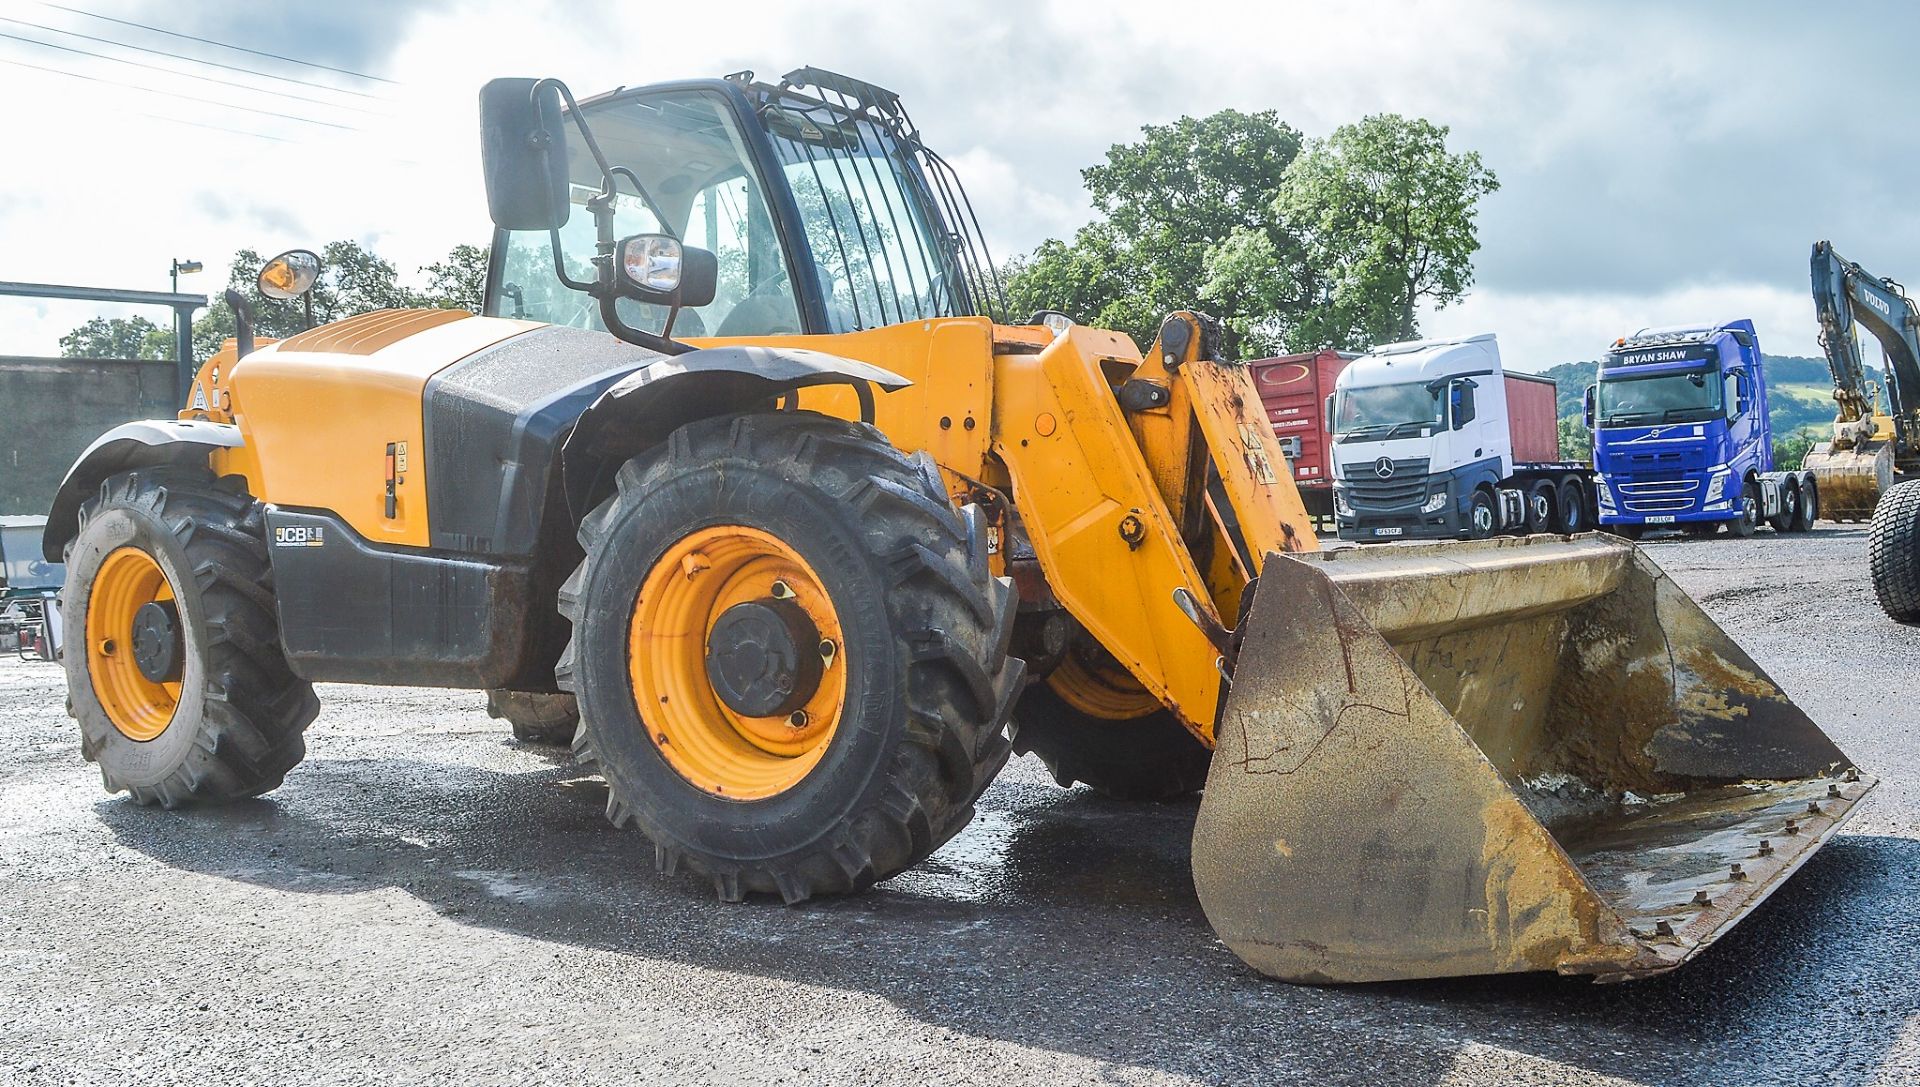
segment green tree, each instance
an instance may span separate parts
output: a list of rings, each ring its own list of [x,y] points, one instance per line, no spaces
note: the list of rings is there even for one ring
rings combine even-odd
[[[174,356],[173,334],[170,327],[161,327],[145,317],[136,316],[129,318],[93,318],[58,339],[60,354],[65,357],[127,359],[166,359]]]
[[[422,298],[426,304],[440,308],[460,308],[478,314],[482,310],[490,247],[461,244],[453,247],[445,260],[424,266],[419,270],[428,276],[428,286]]]
[[[353,240],[329,242],[321,251],[322,272],[311,292],[314,323],[322,324],[380,309],[417,307],[464,308],[479,312],[484,290],[487,247],[456,245],[444,260],[419,269],[429,278],[426,291],[415,290],[400,283],[396,266]],[[256,291],[256,278],[266,258],[246,247],[233,254],[228,285],[251,300],[255,313],[255,334],[263,338],[284,338],[306,328],[304,301],[267,299]],[[216,297],[194,325],[195,356],[202,361],[217,350],[224,340],[235,335],[234,314],[223,298]]]
[[[1568,461],[1591,463],[1592,455],[1592,434],[1579,414],[1563,416],[1557,420],[1559,450],[1562,459]]]
[[[1251,113],[1228,109],[1203,118],[1183,117],[1171,124],[1143,126],[1141,141],[1111,146],[1104,163],[1087,168],[1081,176],[1101,218],[1078,231],[1071,242],[1051,239],[1009,267],[1008,300],[1016,320],[1037,309],[1057,309],[1081,320],[1126,332],[1144,345],[1152,340],[1165,313],[1202,304],[1209,250],[1241,231],[1260,238],[1293,269],[1299,243],[1272,213],[1280,179],[1301,148],[1302,136],[1270,110]],[[1209,308],[1226,319],[1229,354],[1238,354],[1244,330],[1254,324],[1246,310],[1271,305],[1271,283],[1254,284],[1262,293],[1244,293],[1236,281],[1205,298]]]
[[[1324,140],[1316,140],[1292,162],[1276,196],[1274,214],[1300,230],[1305,264],[1316,272],[1307,307],[1285,337],[1292,346],[1363,347],[1417,337],[1417,308],[1424,300],[1441,308],[1457,300],[1473,281],[1472,257],[1479,247],[1475,212],[1480,199],[1498,189],[1497,179],[1475,152],[1450,152],[1445,144],[1450,129],[1422,119],[1382,113],[1339,128]]]
[[[1785,435],[1775,437],[1772,448],[1775,470],[1797,470],[1814,444],[1821,439],[1808,427],[1802,427]]]

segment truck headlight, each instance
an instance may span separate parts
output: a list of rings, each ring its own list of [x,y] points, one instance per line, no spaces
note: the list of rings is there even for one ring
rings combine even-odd
[[[1708,484],[1704,502],[1711,503],[1717,501],[1723,497],[1727,485],[1731,478],[1731,472],[1724,465],[1714,469]]]
[[[1599,508],[1608,511],[1614,510],[1615,503],[1610,486],[1603,482],[1596,481],[1595,491]]]
[[[1420,508],[1420,513],[1429,514],[1437,512],[1445,506],[1449,497],[1447,492],[1443,490],[1430,495]]]
[[[1333,492],[1333,497],[1336,513],[1342,515],[1350,515],[1352,510],[1347,498],[1344,488],[1336,487]]]

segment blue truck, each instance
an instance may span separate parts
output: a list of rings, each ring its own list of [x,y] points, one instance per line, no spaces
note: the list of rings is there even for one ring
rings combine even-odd
[[[1819,494],[1812,472],[1774,469],[1764,358],[1752,320],[1742,319],[1712,325],[1643,330],[1615,341],[1602,360],[1597,383],[1586,391],[1585,419],[1593,435],[1597,521],[1601,527],[1634,539],[1653,528],[1672,527],[1692,535],[1712,535],[1724,525],[1735,535],[1751,536],[1763,522],[1779,532],[1806,531],[1818,516]]]

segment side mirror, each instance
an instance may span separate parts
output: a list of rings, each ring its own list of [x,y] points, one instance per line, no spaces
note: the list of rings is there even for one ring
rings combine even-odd
[[[1324,406],[1325,425],[1324,429],[1327,435],[1331,436],[1334,431],[1334,422],[1335,414],[1334,403],[1335,399],[1333,394],[1329,394],[1325,399]]]
[[[646,302],[684,307],[699,307],[712,303],[717,289],[717,256],[710,251],[686,245],[670,235],[642,234],[628,237],[618,244],[620,259],[616,262],[618,286],[621,294]]]
[[[1583,396],[1583,421],[1586,428],[1591,431],[1594,427],[1595,417],[1595,404],[1596,386],[1590,384],[1585,390]]]
[[[489,81],[480,91],[482,167],[490,216],[496,226],[507,230],[544,231],[561,228],[568,222],[570,185],[565,130],[558,85],[527,78],[502,78]]]
[[[267,298],[284,301],[298,298],[310,292],[316,283],[322,267],[321,258],[313,252],[302,249],[294,249],[280,254],[265,263],[257,277],[256,286],[260,294]]]

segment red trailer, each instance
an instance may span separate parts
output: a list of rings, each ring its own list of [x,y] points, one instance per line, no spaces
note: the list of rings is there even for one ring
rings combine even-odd
[[[1559,461],[1557,388],[1554,380],[1536,375],[1504,371],[1513,460],[1517,463]]]
[[[1330,458],[1325,422],[1325,405],[1334,388],[1336,377],[1357,354],[1328,350],[1256,360],[1249,364],[1269,419],[1292,468],[1296,484],[1309,513],[1317,517],[1332,517]]]

